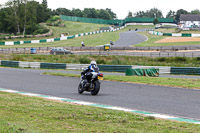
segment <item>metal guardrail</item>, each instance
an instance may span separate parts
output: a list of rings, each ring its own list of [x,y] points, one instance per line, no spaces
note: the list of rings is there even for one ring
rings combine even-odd
[[[49,69],[58,69],[75,70],[82,70],[82,68],[86,68],[90,65],[88,64],[71,64],[53,63],[47,63],[33,62],[15,61],[1,61],[0,59],[0,64],[1,66],[12,67],[29,68],[35,68],[40,69],[38,68]],[[127,70],[125,69],[144,68],[151,68],[153,67],[160,70],[160,73],[170,73],[170,67],[151,66],[143,66],[121,65],[98,65],[100,71],[117,72],[124,72]]]
[[[200,45],[192,45],[188,46],[163,46],[145,47],[131,47],[133,46],[125,47],[119,47],[111,46],[109,51],[104,51],[104,46],[94,47],[62,47],[68,50],[70,50],[76,53],[80,54],[84,52],[91,52],[89,53],[98,52],[108,52],[106,53],[112,52],[116,52],[114,53],[121,52],[128,53],[132,51],[132,52],[139,51],[151,51],[159,53],[165,52],[166,53],[176,52],[182,50],[200,50]],[[4,54],[17,53],[29,53],[31,52],[31,48],[2,48],[4,49],[0,49],[0,54]],[[53,47],[35,47],[37,55],[38,54],[45,54],[49,53],[49,52]]]
[[[200,67],[172,67],[154,66],[145,66],[127,65],[98,65],[98,66],[100,69],[100,71],[117,72],[124,72],[128,69],[135,69],[139,68],[144,69],[152,68],[159,69],[159,73],[162,74],[176,74],[193,75],[200,75]],[[82,68],[86,68],[90,65],[88,64],[72,64],[54,63],[48,63],[32,62],[14,61],[10,61],[0,60],[0,64],[1,66],[12,67],[29,68],[33,68],[52,69],[77,70],[82,70]]]
[[[170,69],[171,73],[171,74],[175,74],[190,75],[200,75],[200,68],[196,67],[171,67],[171,71]]]

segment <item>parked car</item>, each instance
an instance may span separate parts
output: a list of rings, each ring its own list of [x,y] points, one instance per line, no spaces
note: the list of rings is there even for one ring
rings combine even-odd
[[[50,50],[50,54],[55,54],[53,55],[62,54],[74,54],[72,52],[63,48],[53,48]]]

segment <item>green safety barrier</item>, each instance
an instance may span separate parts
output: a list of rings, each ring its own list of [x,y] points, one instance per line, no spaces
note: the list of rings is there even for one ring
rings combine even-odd
[[[31,41],[24,41],[24,44],[29,43],[31,43]]]
[[[163,36],[172,36],[172,33],[163,33]]]
[[[198,67],[171,67],[171,71],[170,69],[171,73],[171,74],[175,74],[186,75],[200,75],[200,68]]]
[[[123,20],[106,20],[102,19],[88,18],[79,17],[69,16],[61,15],[61,18],[62,20],[71,21],[83,22],[90,23],[105,24],[118,25],[122,25],[126,23],[132,23],[130,22],[141,23],[153,23],[154,19],[155,18],[127,18]],[[174,19],[172,18],[158,18],[158,21],[162,23],[173,23],[174,21]]]
[[[40,43],[47,42],[46,38],[45,40],[40,40]]]
[[[152,23],[154,20],[154,18],[127,18],[124,20],[128,23],[134,22],[141,23]]]
[[[54,41],[60,41],[60,38],[54,38]]]
[[[45,69],[66,69],[66,64],[58,63],[40,63],[40,68]]]
[[[1,66],[12,67],[19,67],[19,62],[17,61],[1,61]]]
[[[158,18],[158,21],[161,23],[174,23],[174,19],[172,18]]]
[[[182,33],[182,37],[191,37],[192,35],[193,34],[187,33]]]
[[[71,36],[68,36],[67,39],[71,39],[75,38],[75,35]]]
[[[5,42],[0,42],[0,45],[5,45]]]
[[[20,41],[14,41],[14,45],[20,45]]]
[[[159,76],[159,69],[153,68],[146,69],[142,69],[138,68],[139,69],[127,69],[126,72],[126,76],[148,76],[155,77]]]
[[[126,72],[126,69],[128,69],[132,68],[132,66],[126,65],[98,65],[100,71],[114,72]]]
[[[61,15],[61,18],[62,20],[71,21],[84,22],[89,23],[104,24],[113,24],[122,25],[126,22],[123,20],[106,20],[102,19],[88,18],[79,17],[69,16]]]

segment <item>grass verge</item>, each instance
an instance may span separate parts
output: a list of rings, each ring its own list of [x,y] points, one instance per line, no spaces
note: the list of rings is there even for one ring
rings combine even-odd
[[[178,42],[162,43],[155,43],[155,42],[164,38],[166,37],[162,36],[152,35],[147,32],[141,32],[138,34],[144,35],[148,37],[148,40],[144,42],[134,45],[134,46],[143,47],[159,46],[171,46],[186,45],[200,45],[200,42]]]
[[[150,28],[154,26],[127,26],[127,27],[121,30],[114,32],[108,32],[97,34],[86,36],[76,38],[68,40],[59,41],[42,43],[36,44],[25,44],[8,46],[2,45],[0,48],[14,48],[33,47],[64,47],[77,46],[81,46],[81,42],[84,41],[86,47],[87,46],[97,46],[107,44],[109,44],[111,39],[114,42],[118,40],[119,39],[119,35],[121,32],[125,32],[129,30],[128,29],[142,28],[142,29],[146,28]],[[88,32],[98,31],[100,27],[109,27],[109,25],[94,24],[77,22],[72,22],[66,21],[65,24],[66,24],[66,28],[61,27],[50,27],[53,29],[53,33],[55,33],[56,34],[52,37],[59,37],[61,33],[64,33],[69,32],[71,36],[72,35]],[[33,40],[46,39],[44,38],[37,38],[33,39],[29,38],[27,39],[22,39],[19,41],[24,40]]]
[[[171,132],[176,133],[184,133],[188,132],[197,133],[200,131],[200,126],[198,125],[187,123],[172,121],[157,119],[153,117],[146,117],[132,113],[103,109],[94,107],[69,104],[62,102],[51,101],[35,97],[30,97],[24,96],[17,94],[13,94],[2,92],[0,92],[0,117],[1,115],[0,124],[0,132],[8,132],[25,133],[34,132],[41,133],[45,132],[52,133],[58,132],[67,133],[71,132],[75,133],[86,132],[94,132],[92,133],[103,132],[109,133],[127,132],[142,133],[140,132],[151,133],[160,132],[167,133]]]
[[[88,55],[43,55],[23,54],[0,54],[0,60],[20,61],[33,62],[47,62],[56,63],[75,64],[89,64],[91,60],[96,60],[97,64],[112,65],[133,65],[152,66],[163,66],[182,67],[200,67],[200,57],[195,58],[187,57],[145,57],[125,56],[108,56]]]
[[[157,77],[152,77],[128,76],[122,76],[108,75],[104,75],[104,80],[113,81],[124,82],[142,84],[156,85],[160,86],[177,87],[193,89],[200,89],[200,79],[193,79],[175,78]],[[43,74],[49,75],[60,76],[76,77],[80,77],[80,75],[78,74],[59,73],[49,72],[44,72]]]

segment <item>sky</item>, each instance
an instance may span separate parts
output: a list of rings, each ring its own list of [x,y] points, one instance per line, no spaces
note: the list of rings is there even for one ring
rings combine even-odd
[[[175,11],[182,9],[186,10],[189,12],[192,10],[199,9],[200,11],[200,0],[174,0],[47,0],[48,3],[48,7],[52,9],[62,8],[66,8],[71,10],[73,8],[78,8],[82,10],[85,8],[89,8],[104,9],[108,8],[112,9],[113,12],[117,14],[118,19],[124,19],[128,14],[128,12],[137,13],[135,12],[141,11],[145,11],[155,7],[162,11],[162,12],[165,18],[166,16],[166,15],[170,10]],[[3,4],[9,0],[0,0],[0,4]],[[34,0],[41,3],[43,1],[41,0]]]

